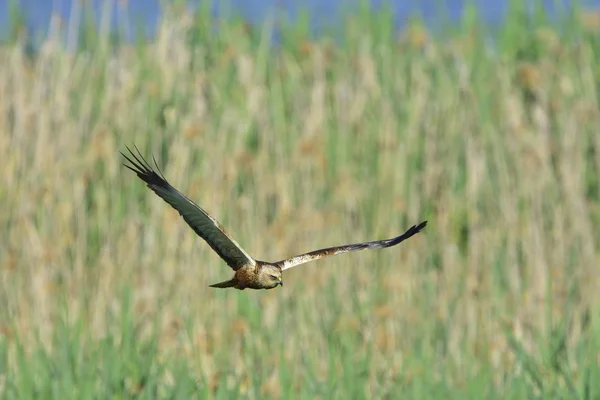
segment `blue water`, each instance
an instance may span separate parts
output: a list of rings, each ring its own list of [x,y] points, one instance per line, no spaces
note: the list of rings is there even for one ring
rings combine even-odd
[[[300,9],[307,10],[313,18],[312,25],[317,33],[319,28],[326,27],[342,14],[350,12],[358,7],[359,0],[233,0],[221,1],[215,0],[212,9],[216,13],[227,14],[233,12],[242,16],[252,23],[259,23],[276,10],[293,19]],[[441,20],[459,21],[466,4],[472,3],[477,6],[482,20],[491,24],[499,23],[505,14],[510,0],[393,0],[386,2],[382,0],[371,0],[372,7],[379,7],[383,3],[391,3],[396,23],[400,27],[411,15],[418,15],[430,25],[434,25]],[[111,27],[116,28],[125,28],[134,31],[133,27],[142,28],[147,36],[151,36],[160,17],[161,9],[159,0],[113,0],[111,10]],[[81,8],[74,6],[82,0],[20,0],[19,4],[25,15],[25,22],[30,31],[43,35],[47,31],[52,13],[60,15],[64,21],[81,12]],[[529,6],[540,3],[552,14],[559,8],[568,9],[573,0],[522,0]],[[10,24],[9,0],[0,0],[0,35],[5,34]],[[87,0],[98,16],[106,0]],[[600,0],[581,0],[577,3],[586,7],[600,7]],[[192,7],[199,1],[189,1]],[[120,7],[116,4],[127,5]],[[225,2],[229,6],[222,6]]]

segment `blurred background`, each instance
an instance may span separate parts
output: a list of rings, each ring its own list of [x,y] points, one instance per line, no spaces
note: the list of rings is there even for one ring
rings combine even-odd
[[[456,25],[469,7],[475,8],[481,21],[490,26],[497,26],[504,21],[512,6],[517,5],[533,13],[539,7],[551,18],[555,19],[564,12],[571,12],[574,7],[592,9],[600,5],[600,0],[582,0],[574,2],[570,0],[506,0],[498,1],[474,0],[410,0],[406,1],[394,0],[387,1],[377,0],[332,0],[328,1],[312,0],[241,0],[207,1],[113,0],[0,0],[0,26],[5,27],[11,23],[11,8],[18,8],[22,13],[22,22],[29,30],[44,34],[51,24],[52,17],[78,24],[82,13],[89,12],[89,18],[98,22],[102,19],[114,29],[120,30],[120,34],[129,38],[139,34],[150,36],[155,34],[163,12],[175,3],[190,10],[195,10],[199,7],[208,7],[212,15],[228,18],[237,16],[254,25],[259,25],[269,18],[275,17],[293,20],[306,15],[310,16],[309,24],[313,33],[332,32],[339,28],[348,14],[353,14],[365,7],[376,9],[386,8],[390,13],[395,25],[399,27],[406,24],[407,20],[418,16],[427,24],[429,29],[443,30],[448,22]]]
[[[598,284],[600,260],[600,63],[600,17],[592,2],[373,2],[249,2],[207,3],[119,1],[0,2],[0,398],[418,398],[599,398],[600,326]],[[219,220],[248,253],[269,262],[322,247],[393,237],[425,219],[428,228],[400,246],[380,251],[345,254],[285,271],[285,287],[269,291],[215,290],[207,285],[230,278],[232,272],[171,208],[122,165],[121,151],[134,143],[149,160],[153,155],[171,183]]]

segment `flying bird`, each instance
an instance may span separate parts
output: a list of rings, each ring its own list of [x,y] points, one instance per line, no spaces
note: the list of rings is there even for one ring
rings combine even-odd
[[[178,211],[185,221],[235,272],[232,279],[218,283],[209,286],[214,288],[259,289],[273,289],[279,285],[283,287],[282,272],[290,268],[312,261],[331,256],[348,252],[369,249],[379,249],[395,246],[421,231],[426,226],[427,221],[414,225],[401,235],[390,239],[343,245],[317,250],[272,263],[254,259],[228,234],[221,224],[204,210],[168,183],[155,160],[156,172],[144,158],[136,146],[137,156],[127,147],[131,157],[121,153],[131,165],[123,165],[136,173],[138,177],[146,183],[148,187],[176,210]]]

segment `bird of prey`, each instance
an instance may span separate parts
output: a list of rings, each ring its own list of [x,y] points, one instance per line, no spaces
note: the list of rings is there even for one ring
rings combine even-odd
[[[168,183],[154,159],[156,172],[144,158],[136,147],[137,156],[127,147],[131,157],[121,153],[131,165],[123,164],[134,172],[152,190],[172,207],[179,212],[185,221],[235,272],[232,279],[211,285],[215,288],[258,289],[272,289],[279,285],[283,287],[282,272],[295,266],[326,257],[353,251],[368,249],[379,249],[395,246],[421,231],[426,226],[427,221],[414,225],[401,235],[393,238],[383,240],[344,245],[316,250],[272,263],[254,259],[230,236],[217,220]]]

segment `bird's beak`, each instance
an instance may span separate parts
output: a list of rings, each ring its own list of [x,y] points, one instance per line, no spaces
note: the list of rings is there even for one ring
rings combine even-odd
[[[281,279],[279,282],[280,287],[281,286],[283,286],[283,282]]]

